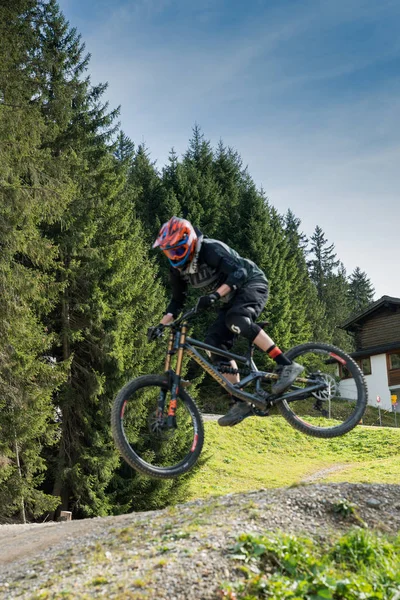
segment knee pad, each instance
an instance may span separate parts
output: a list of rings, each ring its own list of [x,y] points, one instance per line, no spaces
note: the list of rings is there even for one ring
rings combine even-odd
[[[250,317],[244,315],[238,314],[227,314],[226,321],[226,326],[232,331],[237,334],[242,335],[250,341],[252,342],[257,336],[261,329]]]

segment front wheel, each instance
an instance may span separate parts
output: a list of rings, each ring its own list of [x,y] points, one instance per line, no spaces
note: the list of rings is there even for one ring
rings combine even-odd
[[[176,477],[190,470],[195,464],[200,454],[204,441],[204,429],[201,415],[193,399],[180,387],[176,415],[176,428],[169,428],[166,414],[171,396],[167,376],[149,375],[132,380],[121,389],[114,402],[112,409],[111,422],[114,441],[122,456],[129,465],[142,474],[157,478],[171,478]],[[161,394],[165,401],[165,414],[159,414],[159,400]]]
[[[324,381],[325,388],[318,391],[310,392],[305,399],[277,401],[277,405],[282,415],[293,427],[306,434],[317,437],[330,438],[343,435],[353,429],[361,420],[367,405],[367,389],[364,377],[356,362],[345,352],[334,346],[321,343],[308,343],[294,347],[285,354],[288,358],[304,366],[304,371],[299,378],[287,392],[306,390],[313,382]]]

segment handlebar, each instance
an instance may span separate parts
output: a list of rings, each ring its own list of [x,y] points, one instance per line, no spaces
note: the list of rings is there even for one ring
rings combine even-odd
[[[196,306],[195,306],[175,320],[168,324],[164,325],[164,328],[177,327],[182,322],[186,320],[189,320],[197,313]]]
[[[175,320],[167,324],[163,324],[162,328],[157,332],[156,336],[153,336],[154,330],[158,329],[160,326],[154,327],[149,327],[147,334],[147,338],[149,342],[154,340],[157,338],[162,337],[162,333],[164,329],[169,328],[176,329],[180,326],[183,321],[187,321],[191,319],[194,315],[198,313],[198,303],[195,306]]]

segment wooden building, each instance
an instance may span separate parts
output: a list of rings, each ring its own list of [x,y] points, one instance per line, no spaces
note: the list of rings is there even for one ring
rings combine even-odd
[[[392,410],[391,395],[397,395],[400,406],[400,298],[383,296],[359,314],[351,316],[342,326],[347,332],[354,334],[356,349],[352,356],[360,366],[366,378],[369,395],[369,403],[375,406],[379,397],[381,409]]]

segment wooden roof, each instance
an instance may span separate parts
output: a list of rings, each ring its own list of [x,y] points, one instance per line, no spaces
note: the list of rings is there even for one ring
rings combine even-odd
[[[391,297],[385,295],[378,300],[374,302],[361,312],[360,313],[351,315],[340,327],[345,330],[350,329],[356,324],[357,324],[369,317],[374,313],[384,307],[388,308],[398,306],[400,306],[400,298]]]

